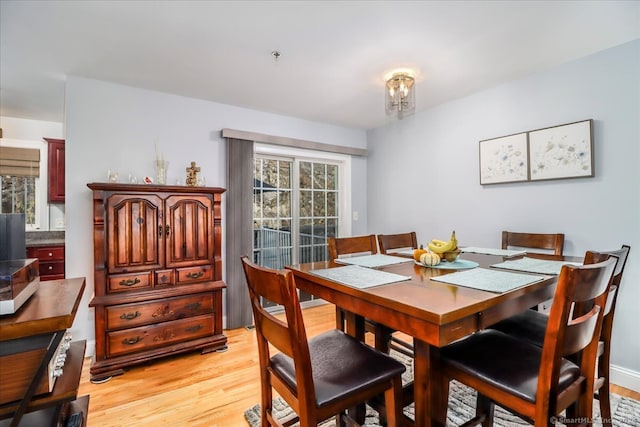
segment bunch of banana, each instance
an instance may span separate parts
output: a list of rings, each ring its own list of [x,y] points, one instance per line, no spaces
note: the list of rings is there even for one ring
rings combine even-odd
[[[458,243],[455,235],[455,231],[453,231],[450,240],[445,242],[440,240],[434,239],[430,241],[427,245],[430,251],[440,254],[447,252],[456,251]]]

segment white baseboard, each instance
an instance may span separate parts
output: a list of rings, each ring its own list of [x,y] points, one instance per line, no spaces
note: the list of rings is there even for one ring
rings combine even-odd
[[[632,370],[614,365],[611,365],[610,370],[610,381],[611,383],[640,393],[640,373]]]

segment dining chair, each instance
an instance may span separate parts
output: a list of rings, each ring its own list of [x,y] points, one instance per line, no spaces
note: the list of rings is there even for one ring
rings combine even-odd
[[[394,250],[403,249],[418,249],[417,237],[415,232],[406,232],[408,233],[390,234],[378,234],[377,237],[379,249],[381,254],[393,254]],[[409,357],[413,357],[413,344],[406,341],[396,336],[391,333],[389,337],[389,348],[399,352]]]
[[[603,425],[611,425],[610,380],[610,360],[611,340],[614,314],[622,277],[630,249],[629,245],[623,245],[621,249],[604,252],[587,252],[584,263],[589,264],[600,262],[612,256],[617,257],[617,263],[614,271],[604,312],[602,328],[600,334],[597,358],[597,378],[594,384],[594,397],[598,398]],[[517,338],[525,340],[539,347],[543,346],[544,333],[549,319],[547,315],[535,311],[529,310],[490,326],[495,329]]]
[[[487,329],[440,349],[438,363],[440,377],[436,380],[443,392],[436,410],[436,416],[446,417],[446,404],[441,404],[447,394],[450,379],[455,379],[478,391],[476,417],[464,425],[492,426],[495,403],[504,407],[537,426],[555,426],[554,419],[564,410],[570,407],[574,408],[576,417],[587,420],[592,418],[594,370],[599,338],[610,282],[616,263],[615,257],[611,257],[605,261],[590,265],[576,266],[564,265],[560,271],[542,348],[494,329]],[[591,308],[578,317],[573,316],[573,309],[576,304],[591,304]],[[570,361],[567,356],[581,353],[576,362]]]
[[[562,233],[551,234],[529,233],[518,232],[502,231],[502,249],[507,249],[510,247],[526,248],[552,250],[554,255],[563,255],[564,239],[564,234]]]
[[[328,237],[328,247],[329,259],[333,261],[344,255],[365,254],[374,254],[378,253],[375,235],[362,235],[364,236],[340,237]],[[340,308],[336,306],[336,325],[337,329],[344,330],[346,321],[345,317],[346,313]],[[370,332],[376,333],[375,327],[370,323],[364,327]],[[375,342],[378,344],[378,337]],[[382,341],[384,341],[384,337],[381,337]]]
[[[328,237],[328,249],[330,260],[334,260],[344,255],[363,254],[376,254],[378,251],[375,235],[371,234],[372,235],[367,235],[347,237]]]
[[[330,261],[346,255],[365,254],[374,254],[378,253],[377,243],[375,235],[361,235],[363,236],[340,237],[328,237],[328,249]],[[364,331],[374,334],[374,344],[376,349],[384,353],[389,354],[391,349],[410,357],[413,357],[413,345],[393,336],[394,331],[386,326],[365,318],[364,321]],[[405,407],[413,403],[413,381],[403,385],[402,392],[401,407]],[[339,307],[336,307],[336,328],[340,330],[345,330],[346,326],[346,312]],[[379,412],[381,421],[384,420],[386,411],[383,404],[380,403],[379,399],[375,399],[369,403],[373,407]]]
[[[330,260],[335,260],[344,255],[365,254],[374,254],[378,253],[377,241],[375,235],[361,235],[363,236],[341,237],[342,238],[332,237],[328,237],[328,249]],[[365,331],[375,334],[375,345],[378,350],[389,353],[389,344],[391,340],[392,330],[384,325],[378,324],[365,318]],[[336,307],[336,327],[341,330],[345,330],[346,318],[346,313],[340,307]]]
[[[383,394],[386,410],[386,418],[389,426],[400,425],[402,413],[399,404],[401,393],[401,375],[406,369],[405,365],[340,331],[333,329],[308,340],[306,333],[296,287],[292,272],[287,270],[274,270],[258,266],[243,255],[242,262],[247,281],[254,318],[258,346],[261,383],[261,423],[262,427],[290,425],[299,420],[301,427],[313,426],[335,415],[337,426],[357,425],[346,410]],[[283,420],[275,420],[272,405],[272,388],[290,405],[295,413]],[[285,317],[282,321],[261,307],[261,297],[284,307]],[[270,345],[281,352],[271,356]]]
[[[395,249],[418,249],[417,237],[415,232],[406,232],[408,233],[392,234],[378,234],[377,237],[380,253],[386,254]]]

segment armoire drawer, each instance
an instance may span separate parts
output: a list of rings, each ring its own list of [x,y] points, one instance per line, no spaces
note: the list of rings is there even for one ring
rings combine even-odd
[[[212,280],[213,274],[212,265],[203,265],[203,266],[180,268],[176,269],[176,283],[179,284],[192,283]]]
[[[106,307],[107,329],[112,330],[127,328],[196,316],[213,312],[214,303],[212,293],[201,293],[191,295],[169,298],[142,303],[125,304]]]
[[[141,351],[154,348],[168,345],[182,341],[195,339],[208,336],[214,333],[215,326],[214,317],[209,314],[195,317],[177,320],[146,326],[107,333],[108,356],[116,356],[128,353]]]
[[[149,272],[141,272],[133,274],[111,275],[108,278],[108,292],[124,292],[135,289],[137,290],[152,287],[152,274]]]

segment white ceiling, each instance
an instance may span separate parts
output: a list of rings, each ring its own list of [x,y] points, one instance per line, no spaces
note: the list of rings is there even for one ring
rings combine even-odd
[[[63,122],[65,79],[69,74],[339,125],[368,129],[382,125],[389,121],[384,112],[384,75],[397,67],[412,68],[417,74],[416,110],[422,110],[640,37],[640,1],[282,1],[20,1],[0,0],[0,115]],[[277,63],[270,54],[275,49],[283,54]]]

